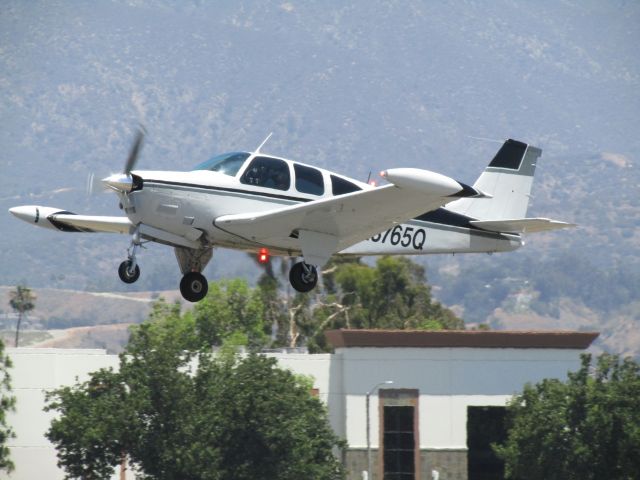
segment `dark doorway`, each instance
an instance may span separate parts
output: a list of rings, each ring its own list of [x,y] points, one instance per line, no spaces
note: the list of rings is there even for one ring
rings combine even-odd
[[[384,437],[383,441],[384,461],[384,480],[415,480],[415,446],[414,423],[414,406],[384,406]]]
[[[505,407],[467,407],[467,436],[468,458],[468,480],[504,480],[504,463],[496,456],[491,447],[491,443],[503,443],[506,439],[506,430],[505,423],[506,411]]]

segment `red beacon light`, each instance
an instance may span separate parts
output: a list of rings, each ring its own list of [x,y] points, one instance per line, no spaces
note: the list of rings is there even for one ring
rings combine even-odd
[[[261,248],[258,253],[258,262],[262,264],[264,264],[268,262],[270,257],[269,252],[267,248]]]

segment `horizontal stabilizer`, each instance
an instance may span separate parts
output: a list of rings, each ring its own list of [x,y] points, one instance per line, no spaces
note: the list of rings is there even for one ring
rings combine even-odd
[[[544,218],[524,218],[520,219],[490,220],[473,220],[469,223],[477,227],[488,231],[508,233],[533,233],[553,230],[571,227],[575,227],[577,225],[559,221]]]

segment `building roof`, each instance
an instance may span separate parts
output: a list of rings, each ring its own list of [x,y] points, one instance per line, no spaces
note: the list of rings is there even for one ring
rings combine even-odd
[[[451,330],[435,331],[413,330],[383,330],[341,329],[325,331],[325,335],[330,344],[337,348],[361,347],[434,348],[524,348],[561,349],[586,349],[599,336],[598,332],[554,331],[475,331]]]

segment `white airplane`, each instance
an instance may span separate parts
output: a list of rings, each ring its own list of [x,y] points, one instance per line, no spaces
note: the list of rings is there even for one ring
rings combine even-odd
[[[119,265],[118,273],[124,283],[134,283],[141,273],[135,254],[144,242],[152,241],[173,247],[183,276],[179,288],[186,301],[198,302],[208,291],[207,279],[201,273],[212,257],[214,246],[256,252],[263,263],[272,255],[303,257],[290,270],[290,282],[297,291],[308,292],[316,286],[319,269],[334,255],[401,255],[512,251],[524,245],[522,234],[568,227],[574,225],[544,218],[527,218],[526,213],[537,160],[541,154],[540,149],[515,140],[507,140],[472,187],[440,174],[418,168],[392,168],[380,173],[389,184],[373,186],[327,170],[264,154],[260,151],[269,137],[253,152],[235,152],[218,155],[188,171],[148,171],[134,170],[145,132],[140,128],[122,173],[102,179],[105,187],[116,192],[125,216],[103,216],[79,215],[63,209],[41,206],[18,206],[9,210],[15,217],[37,226],[68,232],[109,232],[132,235],[128,258]]]

